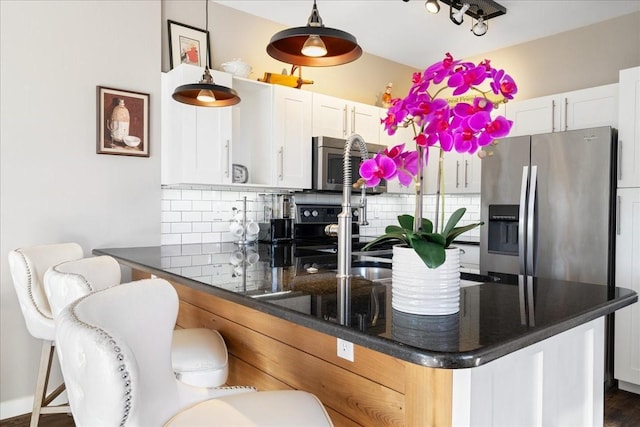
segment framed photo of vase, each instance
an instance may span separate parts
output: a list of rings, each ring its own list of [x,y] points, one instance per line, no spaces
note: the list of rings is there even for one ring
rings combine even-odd
[[[97,86],[97,154],[107,154],[149,157],[149,107],[150,95],[148,94]]]
[[[191,26],[168,20],[168,29],[169,49],[170,65],[172,69],[179,64],[185,63],[201,67],[209,66],[211,68],[209,36],[208,30],[199,29]]]

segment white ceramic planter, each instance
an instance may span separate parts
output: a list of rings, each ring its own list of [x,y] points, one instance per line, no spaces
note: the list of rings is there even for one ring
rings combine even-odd
[[[444,264],[437,268],[433,269],[428,268],[412,248],[400,246],[393,246],[392,281],[392,308],[407,313],[426,315],[442,315],[453,314],[459,312],[460,288],[460,256],[459,248],[450,247],[446,250],[446,259]]]

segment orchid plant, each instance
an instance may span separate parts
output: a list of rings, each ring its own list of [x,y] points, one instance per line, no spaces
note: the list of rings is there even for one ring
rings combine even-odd
[[[377,186],[382,179],[388,180],[397,178],[401,185],[408,186],[413,182],[416,190],[415,216],[403,215],[398,217],[400,226],[387,226],[385,234],[370,242],[365,249],[389,240],[401,241],[413,248],[429,268],[436,268],[445,262],[445,250],[456,236],[483,224],[477,223],[461,227],[455,226],[467,210],[462,208],[453,213],[446,225],[438,233],[438,213],[441,198],[442,160],[445,153],[454,150],[459,153],[475,154],[483,147],[490,145],[497,139],[507,136],[513,123],[502,116],[492,118],[491,113],[498,105],[512,99],[517,92],[516,82],[503,70],[494,69],[486,58],[477,64],[454,59],[448,52],[444,59],[426,68],[423,73],[414,73],[411,88],[404,98],[393,99],[385,117],[382,122],[389,135],[394,135],[398,127],[411,127],[414,132],[415,149],[408,149],[405,142],[377,154],[360,165],[360,176],[365,179],[367,186]],[[422,193],[423,171],[429,159],[429,147],[439,148],[435,226],[430,220],[422,218]],[[451,103],[440,95],[451,90],[453,97],[459,97]],[[471,91],[475,96],[461,97]]]

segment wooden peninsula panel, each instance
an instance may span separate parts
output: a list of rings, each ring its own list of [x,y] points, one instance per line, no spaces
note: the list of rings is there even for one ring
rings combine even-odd
[[[419,366],[358,345],[354,345],[354,363],[337,356],[336,337],[319,332],[271,315],[181,284],[172,282],[180,298],[180,307],[177,323],[178,327],[204,327],[219,330],[228,346],[230,372],[228,381],[229,385],[252,385],[261,390],[298,389],[313,393],[323,402],[336,426],[451,426],[452,408],[452,371]],[[148,277],[149,273],[134,271],[134,279]]]

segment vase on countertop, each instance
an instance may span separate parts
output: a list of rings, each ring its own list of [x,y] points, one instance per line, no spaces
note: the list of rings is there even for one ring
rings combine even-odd
[[[407,313],[425,315],[445,315],[458,313],[460,305],[460,248],[452,247],[445,249],[446,259],[442,265],[436,268],[428,268],[413,248],[403,245],[397,245],[393,247],[392,272],[392,307],[396,310]]]

